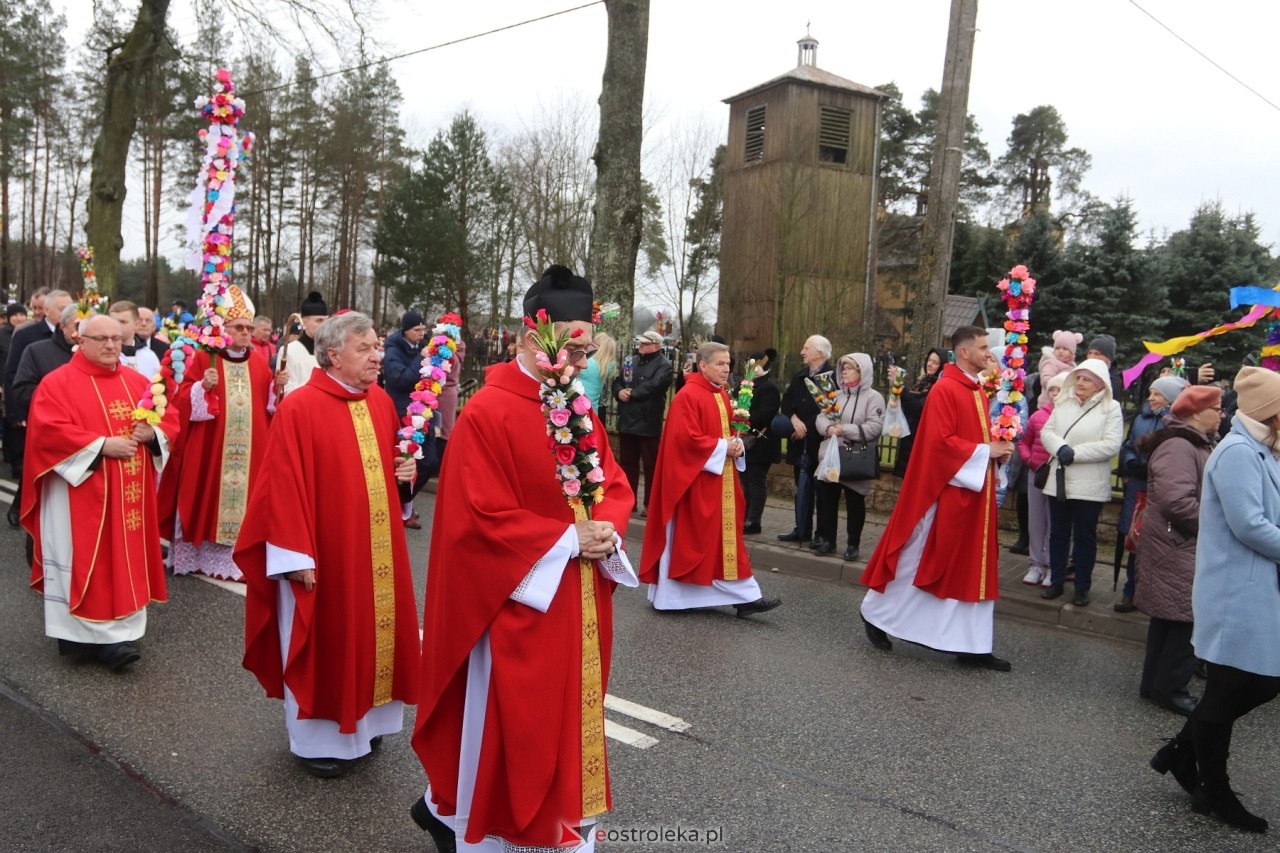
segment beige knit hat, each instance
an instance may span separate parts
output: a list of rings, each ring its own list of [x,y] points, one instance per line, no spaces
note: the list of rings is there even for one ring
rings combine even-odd
[[[1258,421],[1264,422],[1280,413],[1280,374],[1259,367],[1245,366],[1238,373],[1233,385],[1238,395],[1238,410],[1245,415]]]

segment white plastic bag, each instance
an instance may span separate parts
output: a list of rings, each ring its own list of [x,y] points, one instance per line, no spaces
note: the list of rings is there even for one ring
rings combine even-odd
[[[883,427],[884,434],[888,436],[901,439],[911,435],[911,430],[901,406],[894,403],[890,403],[884,416]]]
[[[818,481],[836,483],[840,482],[841,466],[841,461],[839,449],[840,437],[832,436],[823,440],[819,448],[818,464],[815,476]]]

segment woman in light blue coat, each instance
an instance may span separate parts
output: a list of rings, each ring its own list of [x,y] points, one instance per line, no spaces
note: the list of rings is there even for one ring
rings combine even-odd
[[[1232,826],[1251,832],[1265,832],[1268,821],[1247,811],[1230,787],[1226,766],[1234,721],[1280,694],[1280,418],[1280,375],[1264,369],[1244,366],[1235,381],[1239,407],[1229,435],[1218,446],[1205,466],[1192,601],[1194,618],[1193,643],[1197,655],[1209,664],[1204,695],[1180,733],[1153,757],[1150,765],[1160,773],[1172,771],[1178,782],[1192,794],[1194,810],[1212,813]]]

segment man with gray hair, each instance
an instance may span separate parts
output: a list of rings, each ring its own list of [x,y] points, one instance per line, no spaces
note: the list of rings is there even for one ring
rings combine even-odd
[[[740,617],[778,607],[780,599],[765,599],[752,573],[742,535],[745,501],[737,473],[745,470],[744,441],[730,431],[733,406],[726,389],[730,371],[729,347],[718,343],[706,343],[697,349],[697,373],[690,373],[671,405],[659,451],[651,515],[646,526],[640,580],[649,584],[649,600],[657,610],[681,610],[732,604]]]
[[[319,323],[314,339],[316,364],[307,382],[284,398],[274,416],[260,473],[251,485],[248,506],[233,555],[247,585],[244,666],[253,672],[269,696],[284,700],[290,748],[308,773],[321,777],[340,777],[354,760],[368,755],[382,736],[402,730],[405,704],[416,702],[420,644],[415,596],[403,524],[407,487],[416,472],[413,458],[398,454],[395,441],[400,420],[388,395],[376,384],[381,360],[372,321],[365,315],[350,311]]]
[[[799,352],[803,365],[792,377],[781,401],[781,413],[791,419],[792,433],[788,441],[787,462],[794,466],[796,487],[795,506],[795,525],[790,532],[778,535],[779,541],[807,543],[813,535],[816,492],[814,473],[817,465],[818,449],[822,439],[815,425],[819,409],[804,381],[821,375],[832,376],[832,368],[829,362],[832,350],[830,340],[820,335],[810,335]],[[818,538],[814,538],[811,547],[816,549],[822,544]]]
[[[74,302],[68,292],[61,290],[54,290],[41,297],[43,314],[36,313],[38,318],[26,324],[14,332],[5,365],[3,390],[5,399],[12,399],[14,382],[25,350],[34,343],[52,338],[63,311]],[[22,477],[26,431],[11,411],[6,411],[6,443],[12,445],[10,450],[15,478],[21,483]],[[18,511],[22,491],[20,486],[9,509],[7,520],[12,528],[18,526]],[[37,311],[35,297],[33,297],[33,311]]]

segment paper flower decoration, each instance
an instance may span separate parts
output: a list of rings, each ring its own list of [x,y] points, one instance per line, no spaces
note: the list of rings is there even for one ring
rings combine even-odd
[[[421,449],[428,437],[430,430],[430,423],[439,404],[438,396],[451,372],[461,334],[461,317],[454,313],[446,313],[433,328],[425,350],[427,356],[420,369],[420,378],[410,396],[410,401],[399,432],[398,449],[403,456],[419,459],[423,456]]]
[[[209,121],[209,127],[197,132],[205,150],[195,186],[189,197],[190,205],[186,220],[187,268],[200,273],[201,289],[196,316],[172,337],[170,348],[163,358],[160,371],[153,379],[151,393],[141,401],[135,412],[136,419],[157,423],[163,415],[165,395],[155,396],[157,386],[168,393],[183,380],[186,364],[197,348],[213,351],[224,350],[229,342],[223,328],[230,301],[228,294],[235,213],[235,171],[252,147],[252,135],[239,136],[238,123],[244,111],[244,101],[235,96],[235,87],[228,69],[219,69],[216,73],[211,96],[197,98],[193,106]]]
[[[993,439],[1013,441],[1020,435],[1027,418],[1028,406],[1025,397],[1026,361],[1028,342],[1030,308],[1034,298],[1036,283],[1024,265],[1017,265],[996,285],[1007,308],[1004,342],[1005,346],[1000,369],[994,377],[995,390],[991,413],[991,431]]]

